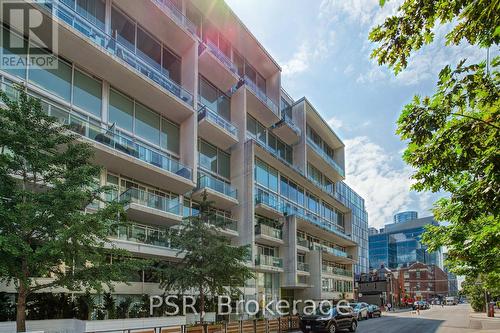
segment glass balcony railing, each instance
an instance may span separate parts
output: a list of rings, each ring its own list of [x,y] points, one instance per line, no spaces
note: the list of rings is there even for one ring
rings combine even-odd
[[[178,24],[188,29],[193,35],[197,35],[197,28],[195,24],[191,21],[169,0],[151,0],[156,3],[161,7],[172,14],[177,23]]]
[[[130,188],[124,192],[120,196],[120,200],[129,202],[144,206],[150,208],[156,209],[165,212],[181,216],[181,206],[179,202],[179,198],[171,199],[148,192],[135,188]]]
[[[279,212],[283,212],[283,207],[279,200],[273,196],[266,194],[268,193],[262,192],[258,192],[255,196],[255,205],[262,204],[271,208]]]
[[[321,228],[334,233],[342,237],[347,239],[351,239],[350,235],[345,233],[345,231],[334,223],[318,216],[307,212],[303,209],[299,209],[295,206],[287,205],[284,210],[288,215],[294,215],[303,220],[307,221],[320,227]]]
[[[298,237],[297,240],[297,245],[307,248],[309,248],[309,241],[306,239]]]
[[[223,224],[225,225],[225,229],[228,229],[234,231],[238,231],[238,227],[237,220],[224,216],[216,214],[214,218],[218,223],[219,224]],[[210,220],[209,223],[211,222]]]
[[[211,41],[206,39],[205,43],[206,47],[220,62],[224,64],[224,66],[237,76],[239,77],[236,66],[229,57],[220,50],[217,45],[216,45]],[[204,46],[200,44],[201,48],[202,47]]]
[[[197,189],[209,188],[223,194],[231,197],[235,199],[237,198],[237,190],[227,183],[214,177],[207,174],[202,174],[198,179]]]
[[[321,244],[317,243],[313,243],[311,246],[311,249],[326,252],[336,256],[347,258],[351,258],[352,257],[345,252],[341,250],[334,248]]]
[[[272,267],[281,268],[283,267],[283,260],[282,258],[266,255],[258,254],[255,260],[255,265],[260,266],[268,266]]]
[[[238,131],[236,127],[231,123],[205,105],[201,105],[198,111],[198,121],[203,120],[201,119],[206,119],[214,123],[228,132],[232,135],[236,137],[237,137],[238,133]]]
[[[192,179],[192,169],[183,165],[159,150],[133,138],[119,134],[107,129],[107,125],[102,124],[96,121],[91,121],[75,114],[68,108],[53,102],[47,98],[37,95],[30,95],[41,100],[44,109],[49,110],[49,114],[55,117],[62,123],[75,133],[113,149],[159,168],[190,180]],[[17,98],[17,90],[11,85],[4,83],[1,88],[8,93],[13,98]],[[57,115],[52,114],[52,110],[56,111]]]
[[[345,173],[342,167],[330,156],[325,153],[323,149],[316,144],[311,138],[307,137],[307,141],[308,145],[312,147],[316,153],[322,157],[335,171],[343,177],[345,177]]]
[[[69,7],[61,0],[45,0],[39,4],[47,9],[56,17],[63,21],[85,36],[92,42],[112,54],[116,56],[126,63],[136,71],[152,80],[171,93],[193,107],[193,95],[171,79],[165,69],[159,64],[152,60],[144,54],[136,52],[126,45],[122,43],[115,38],[107,34],[80,14]],[[166,4],[169,0],[153,0],[153,1]]]
[[[297,262],[297,270],[307,272],[309,272],[309,264],[308,264],[304,262]]]
[[[277,105],[266,95],[266,93],[261,90],[249,77],[245,75],[244,78],[244,82],[257,97],[260,101],[264,103],[275,115],[279,116],[279,109]]]
[[[168,236],[168,230],[164,228],[146,226],[135,224],[131,224],[127,226],[122,226],[118,228],[110,236],[111,240],[112,239],[122,240],[137,243],[146,244],[157,246],[166,247],[164,248],[174,249],[171,245]]]
[[[255,235],[263,235],[267,236],[281,240],[283,239],[282,232],[282,230],[266,225],[262,224],[258,224],[256,225],[255,226]]]
[[[293,121],[291,117],[285,114],[284,114],[282,118],[282,122],[286,124],[287,126],[291,128],[294,133],[298,136],[302,135],[301,134],[301,130]]]
[[[322,272],[331,274],[344,276],[351,277],[352,275],[352,271],[340,268],[324,265],[322,267]]]

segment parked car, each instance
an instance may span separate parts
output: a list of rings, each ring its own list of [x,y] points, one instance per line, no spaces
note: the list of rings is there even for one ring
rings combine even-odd
[[[362,303],[350,303],[349,306],[351,306],[356,316],[358,321],[360,321],[364,319],[368,319],[368,304],[366,303],[360,302]]]
[[[315,315],[301,316],[300,319],[300,328],[303,333],[316,332],[322,332],[335,333],[343,329],[347,329],[351,332],[355,332],[358,324],[356,315],[352,309],[348,307],[345,311],[339,312],[335,307],[331,308],[323,308],[323,312],[318,310]]]
[[[368,305],[367,309],[368,313],[368,317],[370,318],[381,317],[381,310],[379,306],[372,304],[370,305]]]
[[[421,310],[428,309],[430,308],[429,304],[425,301],[417,301],[413,303],[413,310],[416,310],[418,306]]]

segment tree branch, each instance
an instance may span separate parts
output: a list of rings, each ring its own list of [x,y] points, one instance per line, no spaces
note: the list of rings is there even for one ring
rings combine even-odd
[[[500,126],[498,126],[489,122],[482,120],[482,119],[471,116],[458,113],[451,113],[451,115],[459,116],[467,118],[481,122],[489,126],[491,126],[497,129],[500,129]]]

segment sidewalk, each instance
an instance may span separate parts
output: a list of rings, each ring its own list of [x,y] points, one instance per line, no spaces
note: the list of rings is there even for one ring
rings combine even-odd
[[[470,316],[470,328],[476,329],[491,330],[500,330],[500,312],[497,308],[495,311],[495,317],[487,317],[487,313],[483,313],[473,312],[471,309]]]

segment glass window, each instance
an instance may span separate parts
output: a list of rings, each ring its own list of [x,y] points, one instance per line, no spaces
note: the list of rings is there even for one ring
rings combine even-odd
[[[182,83],[181,82],[181,61],[179,57],[178,57],[168,49],[164,47],[163,49],[162,66],[164,70],[169,77],[171,79],[178,84]]]
[[[131,50],[135,50],[135,24],[127,17],[114,7],[112,8],[111,25],[112,33],[115,38],[122,44],[127,47]]]
[[[256,122],[256,126],[257,134],[256,132],[257,140],[259,141],[265,144],[266,144],[266,132],[265,127],[263,127],[260,123]]]
[[[255,136],[256,136],[257,132],[257,123],[255,119],[249,115],[247,113],[247,128],[248,132],[249,132]]]
[[[224,177],[229,179],[230,177],[230,155],[226,153],[219,150],[218,155],[218,165],[219,171],[218,169],[218,174]]]
[[[243,57],[238,54],[234,49],[233,52],[233,62],[237,68],[237,71],[238,75],[243,76],[244,72],[244,61]]]
[[[206,80],[202,77],[200,77],[200,82],[199,80],[200,85],[199,88],[200,92],[201,102],[213,111],[217,112],[218,107],[218,92],[216,88]]]
[[[202,167],[217,173],[217,148],[201,140],[199,142],[199,162]]]
[[[268,180],[267,165],[263,162],[257,159],[256,162],[256,182],[260,184],[267,188],[268,186]]]
[[[226,97],[227,96],[221,94],[219,98],[218,107],[218,114],[225,119],[229,121],[230,121],[231,118],[230,113],[230,99]]]
[[[278,192],[278,174],[277,170],[273,169],[274,168],[269,168],[269,187],[272,191],[277,192]]]
[[[130,132],[133,132],[133,124],[134,106],[134,102],[130,99],[122,94],[118,92],[113,89],[110,89],[109,104],[109,123],[116,123],[117,126]]]
[[[135,134],[140,137],[156,145],[159,145],[159,136],[160,120],[160,116],[154,112],[144,106],[140,104],[136,103],[135,108],[135,120],[136,118],[135,126]]]
[[[287,180],[285,177],[281,176],[280,183],[280,192],[282,196],[287,197],[288,197],[289,193],[288,181]]]
[[[73,104],[92,114],[96,116],[101,117],[102,89],[102,83],[88,75],[76,69],[74,73],[73,98]]]
[[[154,66],[154,67],[159,69],[161,64],[161,46],[159,42],[152,37],[145,31],[139,27],[137,29],[137,52],[145,56],[145,58],[149,60],[150,65]]]
[[[264,93],[266,93],[266,79],[265,81],[264,77],[257,73],[257,81],[256,83],[258,88]]]
[[[168,150],[172,152],[179,153],[179,127],[175,124],[163,118],[162,119],[161,125],[160,142],[160,146],[163,148]]]
[[[270,133],[268,133],[268,147],[269,147],[274,151],[276,152],[277,146],[277,140],[276,136]]]
[[[245,62],[245,74],[252,82],[256,83],[257,78],[257,74],[255,70],[249,64]]]
[[[97,26],[104,31],[105,25],[105,2],[102,0],[77,0],[76,5],[76,11],[84,17],[89,21],[93,23]]]
[[[193,23],[195,24],[196,28],[196,32],[199,37],[201,37],[202,17],[201,13],[195,8],[191,2],[187,2],[186,13],[187,18]]]
[[[8,28],[4,27],[2,29],[2,42],[0,46],[0,50],[2,55],[7,56],[14,56],[12,55],[22,56],[23,63],[26,63],[26,59],[25,55],[27,54],[28,44],[27,40],[16,34],[10,32]],[[26,78],[26,66],[18,67],[4,66],[3,62],[0,63],[0,68],[8,73],[24,79]],[[11,48],[12,45],[18,46],[23,45],[23,47],[19,47]]]
[[[226,55],[230,60],[231,56],[231,47],[229,42],[219,33],[219,48],[225,56]]]
[[[46,89],[65,100],[70,102],[71,96],[72,67],[67,63],[57,58],[57,66],[53,69],[46,69],[38,67],[34,64],[30,67],[29,74],[29,80],[44,89]],[[34,53],[41,54],[41,49],[30,47],[30,52],[34,51]]]

